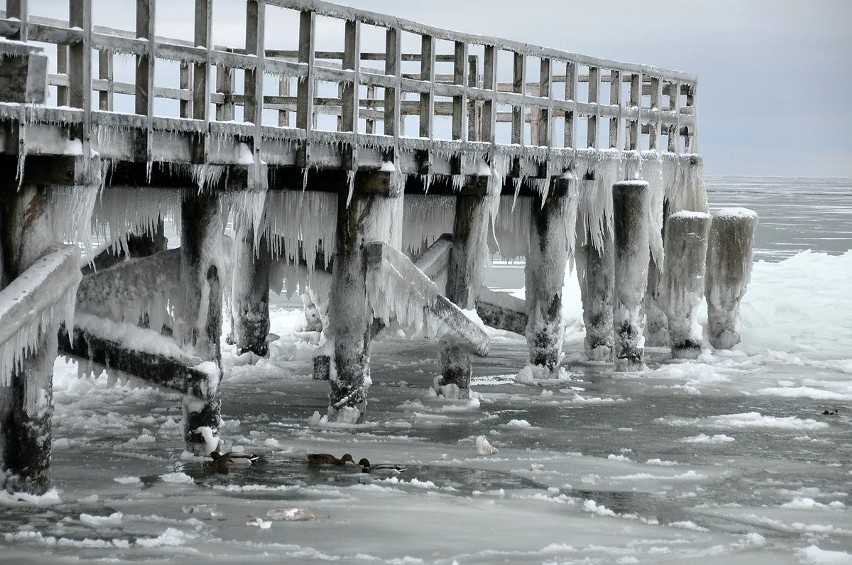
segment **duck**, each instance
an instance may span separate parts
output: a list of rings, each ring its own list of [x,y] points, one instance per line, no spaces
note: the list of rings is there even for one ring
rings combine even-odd
[[[403,472],[407,469],[406,467],[398,464],[384,463],[372,465],[367,458],[362,458],[358,463],[362,468],[362,472],[378,475],[389,476],[397,475]]]
[[[306,456],[308,463],[320,465],[343,465],[347,463],[356,463],[350,454],[344,454],[340,459],[330,454],[321,453],[319,454],[307,454]]]
[[[834,415],[838,415],[838,408],[833,409],[835,410],[829,410],[827,409],[822,412],[822,415],[830,416]]]
[[[227,473],[231,467],[247,467],[259,459],[259,455],[243,452],[230,452],[223,454],[213,450],[209,455],[212,460],[206,464],[208,468],[215,472],[222,472]]]

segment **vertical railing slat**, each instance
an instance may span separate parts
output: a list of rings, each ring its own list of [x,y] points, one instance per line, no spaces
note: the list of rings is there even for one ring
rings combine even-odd
[[[313,128],[314,100],[314,92],[315,88],[313,76],[313,71],[315,64],[315,13],[311,11],[301,11],[300,16],[298,62],[307,65],[307,76],[299,79],[297,97],[297,114],[296,127],[305,130],[308,134]]]
[[[481,141],[481,120],[480,105],[474,100],[468,100],[468,141]],[[468,54],[468,74],[467,85],[471,88],[477,88],[479,84],[478,56]]]
[[[384,121],[384,135],[399,137],[400,133],[399,124],[401,117],[401,32],[393,27],[386,30],[386,45],[385,74],[395,77],[394,88],[385,88]]]
[[[575,136],[577,113],[577,102],[576,98],[577,92],[577,65],[569,60],[566,64],[566,70],[565,99],[571,103],[572,109],[567,112],[565,116],[564,135],[564,146],[567,148],[576,148],[576,134]]]
[[[643,81],[642,72],[636,72],[631,75],[631,80],[629,106],[637,112],[635,118],[629,120],[626,144],[626,150],[638,150],[641,130],[641,94]]]
[[[106,90],[99,92],[99,109],[103,111],[113,111],[114,85],[114,76],[113,53],[105,50],[100,50],[98,53],[98,70],[99,78],[107,82]]]
[[[206,51],[206,61],[202,63],[194,63],[192,70],[192,118],[205,121],[205,130],[210,117],[210,97],[211,87],[210,83],[212,43],[212,0],[195,0],[195,12],[194,43],[197,47],[202,46]]]
[[[91,0],[69,0],[69,26],[83,29],[83,36],[82,41],[69,46],[69,63],[68,67],[69,81],[69,106],[83,109],[83,119],[81,125],[74,129],[74,136],[82,141],[83,155],[88,155],[90,150],[92,91],[92,61],[91,46],[92,12]]]
[[[145,54],[137,55],[135,97],[135,113],[146,116],[147,127],[145,140],[136,145],[139,156],[149,163],[152,159],[152,123],[154,102],[155,66],[156,53],[155,36],[155,20],[156,0],[136,0],[136,37],[147,39],[147,50]]]
[[[341,130],[347,132],[357,132],[360,109],[359,91],[360,87],[360,22],[356,20],[351,20],[345,22],[345,41],[343,59],[343,68],[354,72],[353,80],[342,83],[342,117]]]
[[[179,66],[179,87],[182,92],[181,94],[189,93],[188,99],[181,98],[179,102],[179,114],[181,118],[192,118],[193,110],[193,102],[192,67],[189,63],[181,62]]]
[[[433,36],[427,35],[421,36],[421,70],[420,79],[429,83],[429,91],[420,94],[420,104],[419,133],[420,137],[433,139],[434,105],[435,54],[435,40]]]
[[[495,46],[487,44],[484,48],[483,75],[483,89],[489,92],[490,98],[485,100],[482,109],[482,127],[481,140],[490,143],[495,143],[496,139],[496,113],[497,107],[495,101],[498,86],[497,83],[497,50]]]
[[[253,165],[251,169],[251,175],[250,188],[258,188],[266,185],[263,177],[262,158],[261,151],[262,147],[263,95],[263,87],[265,63],[265,0],[249,0],[246,4],[246,53],[254,56],[255,68],[245,70],[244,79],[244,91],[245,97],[243,121],[254,123],[254,132],[252,138]]]
[[[541,146],[552,146],[552,63],[550,58],[542,58],[540,62],[539,96],[548,99],[548,106],[539,110],[539,118],[537,126],[537,135],[533,137],[533,144]]]
[[[29,13],[28,0],[6,0],[6,18],[17,18],[19,21],[19,31],[17,35],[13,35],[10,39],[26,42],[28,39],[28,33]]]
[[[513,61],[513,92],[521,94],[524,99],[526,95],[526,56],[520,53],[515,53]],[[513,105],[512,116],[512,126],[511,143],[515,144],[522,145],[524,141],[524,125],[525,119],[526,105],[523,101],[521,105]]]
[[[465,41],[456,41],[454,47],[454,84],[462,86],[464,90],[462,95],[453,97],[452,130],[452,139],[462,141],[466,140],[467,128],[465,127],[467,118],[468,61],[467,63],[468,45]]]
[[[609,148],[619,148],[619,134],[621,127],[620,123],[622,118],[621,109],[621,97],[622,75],[620,70],[612,69],[610,72],[610,106],[618,106],[618,116],[610,117],[609,124]]]
[[[650,120],[648,125],[649,129],[649,149],[656,150],[658,149],[661,128],[660,123],[660,116],[659,112],[660,106],[661,82],[658,77],[652,77],[650,83]]]
[[[595,106],[594,113],[588,116],[587,127],[587,148],[598,148],[598,117],[599,111],[598,107],[599,101],[600,79],[600,71],[599,67],[593,66],[588,67],[588,103]]]

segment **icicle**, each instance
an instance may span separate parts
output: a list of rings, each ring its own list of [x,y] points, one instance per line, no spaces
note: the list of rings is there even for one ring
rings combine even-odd
[[[347,170],[347,185],[348,189],[347,198],[346,204],[348,209],[351,202],[354,192],[355,184],[355,179],[356,171],[352,170]]]
[[[455,198],[450,196],[429,196],[417,194],[409,194],[404,197],[404,209],[403,222],[405,226],[401,249],[417,257],[442,234],[452,232],[455,215]]]

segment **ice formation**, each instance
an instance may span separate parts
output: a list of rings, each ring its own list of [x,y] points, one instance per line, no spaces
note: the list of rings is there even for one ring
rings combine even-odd
[[[455,214],[456,198],[449,196],[406,194],[404,198],[404,214],[402,220],[404,227],[402,231],[402,250],[416,257],[418,256],[441,235],[445,233],[452,233]]]
[[[266,198],[266,235],[270,243],[273,257],[282,257],[292,264],[304,260],[309,271],[313,270],[320,251],[324,254],[325,266],[329,265],[332,255],[337,223],[337,194],[329,192],[305,191],[285,191],[268,191]]]

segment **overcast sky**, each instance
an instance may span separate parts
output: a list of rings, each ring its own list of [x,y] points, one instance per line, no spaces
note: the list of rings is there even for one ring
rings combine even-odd
[[[393,15],[451,30],[498,37],[594,56],[681,70],[699,75],[700,148],[708,175],[838,176],[852,177],[852,0],[489,0],[340,0],[336,3]],[[192,38],[193,0],[159,0],[156,27],[160,35]],[[214,0],[214,42],[220,45],[244,38],[244,2],[240,0]],[[96,24],[134,28],[134,0],[93,0]],[[61,8],[67,16],[67,0],[30,0],[31,12],[46,15]],[[293,36],[298,31],[269,19],[267,35]]]

